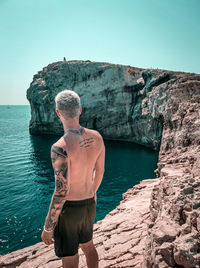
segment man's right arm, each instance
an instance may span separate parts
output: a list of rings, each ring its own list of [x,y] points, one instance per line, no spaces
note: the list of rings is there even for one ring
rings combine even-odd
[[[95,196],[96,196],[96,193],[102,181],[103,176],[104,172],[105,160],[105,147],[102,139],[102,146],[101,151],[99,155],[95,164],[94,171],[93,184],[93,188]]]

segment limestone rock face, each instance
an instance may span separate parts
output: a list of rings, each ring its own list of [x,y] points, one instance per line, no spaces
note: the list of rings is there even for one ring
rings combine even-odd
[[[144,260],[143,267],[147,268],[154,267],[182,267],[187,268],[200,267],[200,224],[199,226],[200,218],[200,196],[199,192],[200,186],[200,177],[193,178],[190,174],[185,174],[182,176],[171,176],[167,175],[162,177],[159,184],[154,187],[151,197],[150,214],[150,222],[148,226],[146,244],[144,254]]]
[[[165,110],[166,111],[161,143],[159,154],[158,168],[155,172],[160,179],[160,183],[154,187],[151,197],[151,204],[149,208],[151,221],[148,227],[144,258],[145,260],[143,267],[147,268],[168,267],[200,268],[200,227],[199,223],[200,215],[200,123],[200,75],[188,75],[178,79],[179,83],[172,85],[170,98],[167,103]]]
[[[169,115],[166,109],[168,102],[173,91],[173,86],[178,85],[181,77],[185,78],[190,74],[161,70],[148,70],[127,66],[85,61],[71,61],[67,62],[56,62],[45,67],[34,76],[27,93],[27,97],[31,106],[31,111],[30,132],[33,134],[63,134],[62,126],[55,112],[55,107],[54,98],[58,92],[65,89],[69,89],[73,90],[79,94],[81,98],[83,111],[81,118],[81,124],[86,127],[96,129],[102,134],[104,138],[132,141],[152,148],[158,150],[160,145],[162,134],[163,122],[168,119]]]

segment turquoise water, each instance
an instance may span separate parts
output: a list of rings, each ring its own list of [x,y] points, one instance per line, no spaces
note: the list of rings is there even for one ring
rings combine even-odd
[[[30,117],[30,106],[0,106],[0,188],[1,192],[0,199],[0,254],[5,254],[24,247],[29,246],[41,241],[41,233],[46,215],[48,211],[50,202],[54,189],[54,179],[50,156],[50,146],[60,137],[50,136],[30,136],[28,128]],[[106,151],[106,159],[105,174],[101,185],[98,192],[97,213],[95,221],[102,219],[106,214],[117,206],[122,198],[123,193],[141,180],[156,177],[153,171],[156,167],[158,152],[154,151],[139,145],[125,142],[109,141],[105,141]]]

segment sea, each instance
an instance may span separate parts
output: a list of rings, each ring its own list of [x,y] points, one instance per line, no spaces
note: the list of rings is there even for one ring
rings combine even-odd
[[[39,136],[30,135],[29,130],[29,123],[31,116],[31,110],[29,105],[24,106],[14,105],[2,105],[0,108],[0,254],[3,255],[11,252],[34,244],[41,241],[41,234],[54,189],[54,176],[50,156],[50,147],[60,137],[51,135]],[[147,179],[155,178],[154,170],[157,168],[158,152],[134,143],[117,141],[109,141],[105,140],[106,153],[105,166],[105,172],[102,183],[98,191],[97,198],[97,211],[95,221],[96,222],[102,219],[122,201],[122,194],[142,180]]]

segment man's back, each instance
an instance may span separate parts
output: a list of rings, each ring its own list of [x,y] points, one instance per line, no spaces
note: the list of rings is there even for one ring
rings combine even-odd
[[[69,129],[66,130],[64,136],[54,145],[61,147],[67,153],[66,164],[68,168],[67,181],[68,179],[68,187],[67,200],[80,200],[93,197],[95,192],[93,181],[94,177],[94,170],[100,169],[104,167],[104,158],[105,150],[103,140],[100,134],[96,131],[81,127],[79,130]]]

